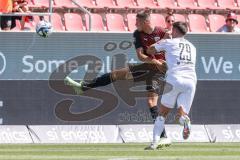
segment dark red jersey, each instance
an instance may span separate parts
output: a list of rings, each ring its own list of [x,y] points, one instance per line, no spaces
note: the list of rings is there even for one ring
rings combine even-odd
[[[134,40],[134,44],[136,49],[141,48],[143,48],[145,56],[146,54],[147,56],[146,51],[149,46],[150,46],[163,38],[166,32],[164,31],[166,30],[160,27],[155,27],[152,33],[151,34],[147,34],[147,33],[141,31],[141,32],[137,30],[133,33]],[[159,59],[165,60],[165,58],[164,54],[160,54],[156,55],[152,58]]]

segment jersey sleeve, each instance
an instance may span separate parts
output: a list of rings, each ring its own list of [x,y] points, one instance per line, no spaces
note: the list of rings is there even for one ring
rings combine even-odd
[[[162,40],[158,41],[158,42],[154,44],[154,46],[157,52],[166,51],[167,47],[167,40]]]
[[[142,46],[142,44],[140,38],[140,33],[137,29],[133,34],[134,42],[135,49],[141,48]]]
[[[157,29],[158,35],[160,36],[160,40],[161,38],[162,40],[167,32],[167,29],[165,29],[161,27],[156,27]]]

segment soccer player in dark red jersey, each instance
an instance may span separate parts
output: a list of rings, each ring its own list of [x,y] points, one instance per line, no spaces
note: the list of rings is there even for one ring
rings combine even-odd
[[[165,59],[164,53],[156,54],[156,55],[152,57],[147,54],[146,53],[147,48],[158,41],[164,38],[169,38],[169,36],[166,32],[167,30],[157,26],[152,26],[151,21],[151,17],[149,13],[144,11],[142,11],[137,14],[136,19],[136,24],[137,30],[133,33],[134,38],[134,42],[137,55],[140,61],[144,62],[145,63],[152,63],[156,65],[156,67],[157,67],[161,68],[162,64],[162,63]],[[154,85],[153,84],[154,80],[150,80],[150,84],[147,84],[148,96],[148,105],[154,122],[158,114],[158,109],[157,105],[158,99],[158,94]],[[165,144],[167,145],[171,143],[169,139],[167,139],[167,137],[165,129],[164,129],[161,135],[161,139],[160,143]],[[151,71],[151,68],[147,68],[150,69]]]

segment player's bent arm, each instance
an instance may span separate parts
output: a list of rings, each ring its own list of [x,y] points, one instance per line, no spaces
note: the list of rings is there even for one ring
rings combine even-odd
[[[147,54],[152,55],[156,53],[157,51],[155,47],[155,45],[151,45],[147,50]]]
[[[143,48],[137,48],[136,50],[138,59],[143,62],[150,62],[153,60],[151,59],[153,58],[149,57],[143,53],[143,51],[144,53]]]

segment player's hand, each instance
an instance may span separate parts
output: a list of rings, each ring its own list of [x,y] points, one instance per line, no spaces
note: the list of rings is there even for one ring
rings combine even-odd
[[[158,69],[161,73],[166,74],[168,68],[167,63],[163,60],[152,59],[152,63],[156,64],[156,65]]]

